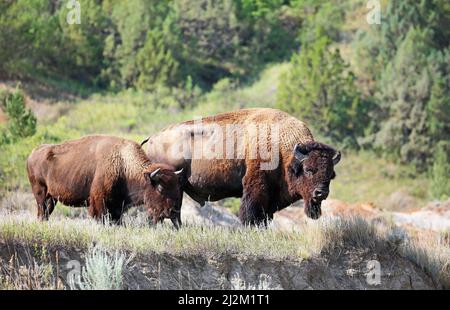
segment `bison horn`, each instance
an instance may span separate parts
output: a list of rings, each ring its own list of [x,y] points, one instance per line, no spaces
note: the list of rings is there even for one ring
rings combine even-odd
[[[149,138],[145,139],[145,140],[141,142],[140,146],[142,147],[144,144],[148,142],[150,138]]]
[[[159,177],[158,175],[161,169],[162,168],[158,168],[150,174],[150,179],[154,181],[158,181]]]
[[[174,172],[176,175],[180,175],[183,171],[185,169],[183,168],[179,170]]]
[[[341,153],[340,151],[336,151],[336,152],[333,157],[332,160],[334,165],[335,165],[340,161],[341,157]]]

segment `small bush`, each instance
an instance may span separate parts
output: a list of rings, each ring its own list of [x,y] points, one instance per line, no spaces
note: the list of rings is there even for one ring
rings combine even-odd
[[[123,272],[125,267],[130,260],[126,258],[125,254],[119,251],[115,251],[113,255],[110,254],[105,250],[99,247],[93,247],[88,252],[85,262],[85,266],[78,278],[73,277],[68,280],[71,289],[92,290],[116,290],[123,289]]]
[[[33,114],[32,111],[25,106],[25,99],[23,94],[20,90],[16,89],[13,93],[6,95],[2,105],[9,119],[8,123],[2,135],[2,140],[7,143],[10,143],[22,138],[34,135],[36,131],[36,118]]]

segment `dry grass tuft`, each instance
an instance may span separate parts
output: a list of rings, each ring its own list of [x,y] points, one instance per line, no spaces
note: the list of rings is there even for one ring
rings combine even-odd
[[[350,218],[321,219],[317,221],[306,220],[294,231],[287,232],[278,230],[272,227],[267,229],[247,227],[229,228],[224,227],[185,225],[177,232],[169,223],[155,227],[148,226],[143,218],[127,218],[123,226],[102,225],[90,219],[73,219],[61,217],[52,218],[47,222],[38,222],[30,212],[3,212],[0,216],[0,241],[32,244],[36,243],[52,247],[74,247],[87,250],[92,244],[96,244],[109,251],[121,251],[136,253],[166,253],[178,255],[196,255],[219,256],[227,254],[249,256],[257,258],[285,260],[296,260],[311,259],[327,253],[335,253],[350,247],[363,249],[375,253],[403,256],[415,263],[432,277],[437,285],[446,288],[450,288],[450,274],[449,265],[450,251],[447,243],[431,238],[411,239],[406,233],[386,223],[370,223],[358,217]]]

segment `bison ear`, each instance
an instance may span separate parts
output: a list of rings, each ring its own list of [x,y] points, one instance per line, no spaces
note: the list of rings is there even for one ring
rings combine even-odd
[[[301,172],[302,168],[302,162],[308,158],[308,151],[305,147],[300,144],[297,144],[294,148],[293,152],[295,160],[292,161],[291,168],[296,176],[299,176]]]
[[[294,152],[294,157],[296,158],[299,163],[301,163],[308,158],[308,151],[305,147],[300,144],[297,144],[294,148],[293,154]]]
[[[339,164],[339,162],[341,158],[341,153],[340,151],[336,151],[334,155],[333,156],[332,160],[334,165],[336,165],[338,162]]]

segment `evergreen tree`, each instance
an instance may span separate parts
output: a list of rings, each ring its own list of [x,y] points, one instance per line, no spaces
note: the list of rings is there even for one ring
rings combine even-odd
[[[314,42],[302,45],[301,52],[292,56],[290,71],[282,77],[279,86],[277,102],[278,107],[296,115],[309,123],[322,134],[326,135],[337,141],[344,142],[352,146],[357,146],[357,137],[362,134],[367,123],[364,117],[365,112],[354,83],[354,76],[340,55],[339,50],[330,51],[330,41],[326,36],[321,36]]]
[[[371,115],[374,126],[374,134],[367,137],[366,141],[384,154],[407,163],[412,163],[420,170],[425,170],[431,163],[435,146],[442,140],[448,140],[449,132],[448,118],[450,106],[448,99],[449,89],[449,28],[444,26],[449,24],[450,6],[447,1],[437,0],[424,1],[402,0],[394,0],[389,3],[380,26],[373,26],[364,34],[360,34],[356,44],[358,52],[357,62],[359,66],[358,73],[362,75],[370,87],[368,95],[373,95],[376,105]]]
[[[17,89],[14,92],[6,96],[5,101],[4,99],[3,107],[8,117],[8,122],[5,130],[3,134],[3,138],[4,142],[12,143],[18,139],[33,135],[36,131],[36,119],[31,110],[25,107],[25,99],[23,93]]]
[[[444,199],[450,196],[450,159],[449,154],[450,148],[450,144],[442,142],[443,143],[439,143],[435,151],[434,162],[432,166],[431,173],[431,180],[430,184],[429,191],[431,197],[437,199]]]
[[[137,64],[138,76],[136,86],[141,89],[151,90],[158,85],[167,85],[174,84],[174,79],[178,66],[178,65],[171,52],[165,44],[163,34],[157,30],[152,30],[147,33],[147,38],[145,44],[142,49],[140,49],[137,55]]]

